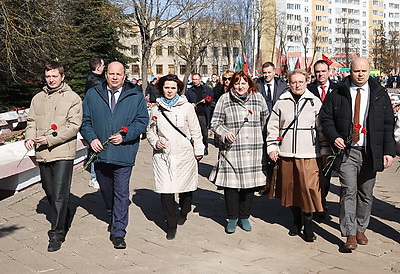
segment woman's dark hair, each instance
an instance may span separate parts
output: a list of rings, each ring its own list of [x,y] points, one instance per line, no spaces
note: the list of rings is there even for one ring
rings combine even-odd
[[[160,78],[156,86],[158,90],[161,95],[164,95],[163,88],[166,81],[172,81],[177,83],[178,92],[178,95],[182,95],[184,87],[184,86],[183,82],[179,79],[177,75],[172,74],[168,74]]]
[[[248,74],[242,70],[238,70],[240,71],[236,71],[232,76],[232,78],[228,86],[228,90],[230,90],[233,88],[234,84],[238,82],[242,77],[249,85],[249,93],[252,94],[256,93],[258,89],[257,85],[256,85]]]

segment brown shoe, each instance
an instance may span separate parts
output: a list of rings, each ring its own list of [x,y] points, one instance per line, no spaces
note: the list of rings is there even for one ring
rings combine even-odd
[[[345,244],[344,243],[344,248],[350,250],[355,250],[357,247],[357,240],[355,235],[349,235],[348,237],[347,235],[347,240]]]
[[[365,235],[365,232],[357,232],[356,235],[357,243],[361,245],[367,245],[368,243],[368,239]]]

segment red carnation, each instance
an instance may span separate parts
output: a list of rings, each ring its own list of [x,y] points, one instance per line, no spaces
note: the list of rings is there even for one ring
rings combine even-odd
[[[367,132],[368,131],[364,128],[362,128],[361,133],[366,134]]]
[[[152,116],[151,119],[152,121],[156,121],[157,120],[157,116]]]
[[[212,101],[212,97],[211,96],[207,96],[206,98],[205,96],[205,101],[207,102],[211,102]]]
[[[277,137],[278,142],[279,141],[282,141],[283,139],[283,137]]]
[[[363,127],[359,124],[355,124],[354,127],[356,130],[359,130]]]
[[[122,126],[121,129],[121,133],[127,133],[128,132],[128,128],[124,126]]]
[[[51,124],[51,129],[53,130],[57,130],[57,128],[58,128],[56,124]]]
[[[252,110],[248,109],[248,114],[252,115],[253,114]]]

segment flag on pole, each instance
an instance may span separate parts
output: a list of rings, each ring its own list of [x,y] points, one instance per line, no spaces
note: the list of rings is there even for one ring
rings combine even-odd
[[[249,73],[249,70],[247,62],[246,54],[244,52],[243,54],[243,70],[245,73]]]
[[[301,68],[300,63],[300,59],[298,58],[295,65],[294,69],[300,69]]]
[[[239,54],[236,59],[235,65],[234,67],[234,71],[242,70],[243,68],[243,62]]]
[[[328,57],[323,54],[322,55],[322,60],[326,61],[328,64],[329,65],[330,65],[334,62],[328,58]]]

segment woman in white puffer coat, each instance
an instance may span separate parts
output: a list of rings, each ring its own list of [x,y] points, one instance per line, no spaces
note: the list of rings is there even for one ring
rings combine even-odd
[[[193,191],[197,190],[198,178],[198,168],[197,161],[203,157],[204,152],[204,148],[200,126],[193,105],[188,102],[185,96],[181,96],[183,89],[183,82],[179,80],[177,76],[172,74],[161,77],[158,83],[157,87],[162,95],[157,101],[157,105],[151,109],[150,121],[147,131],[147,140],[153,148],[153,168],[155,183],[155,191],[161,194],[161,202],[166,217],[168,229],[166,238],[170,240],[175,238],[177,228],[177,224],[182,225],[187,220],[187,215],[190,211]],[[175,193],[179,193],[180,216],[177,219],[175,204]]]

